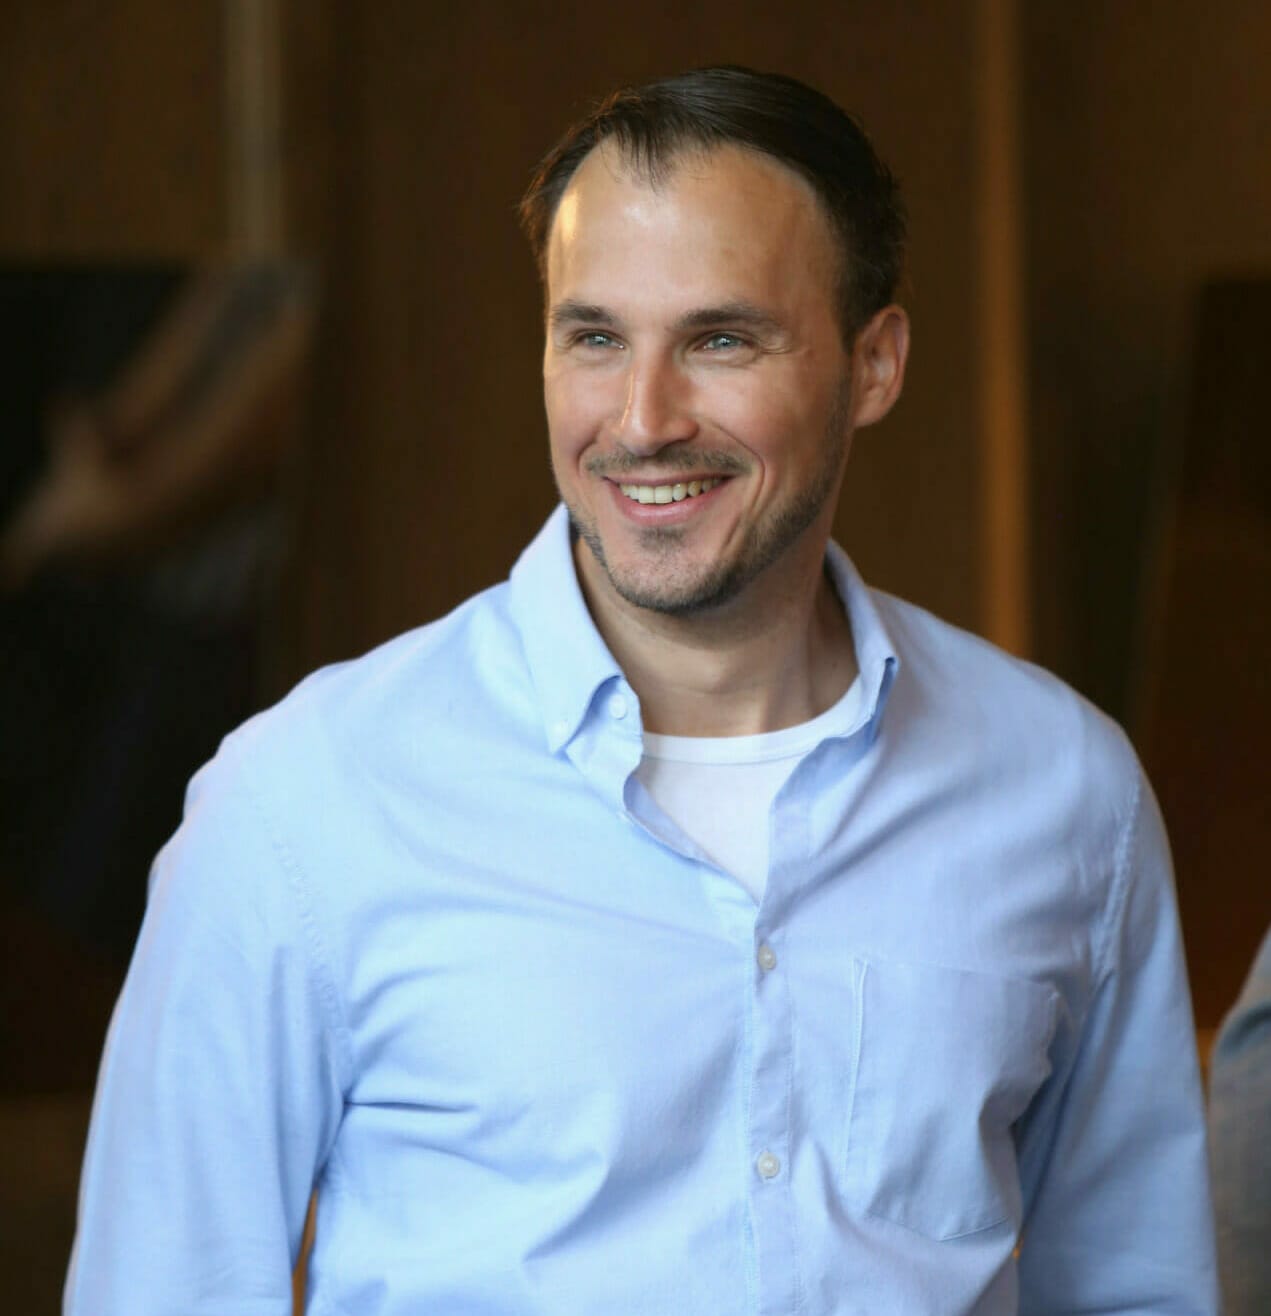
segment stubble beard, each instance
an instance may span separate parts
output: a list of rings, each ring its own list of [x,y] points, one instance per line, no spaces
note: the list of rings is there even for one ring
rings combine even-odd
[[[583,541],[617,594],[630,605],[669,616],[684,617],[708,613],[729,603],[783,555],[819,517],[836,488],[845,455],[849,391],[845,383],[832,409],[822,448],[822,460],[811,481],[750,531],[740,550],[729,560],[712,563],[702,570],[693,571],[677,560],[687,533],[683,527],[647,527],[639,532],[640,548],[649,566],[638,573],[617,572],[608,562],[597,527],[567,501],[566,506],[573,532]],[[665,565],[665,575],[659,574],[658,566]]]

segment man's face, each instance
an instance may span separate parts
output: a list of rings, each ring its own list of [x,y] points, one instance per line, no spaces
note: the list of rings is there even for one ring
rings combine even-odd
[[[829,226],[809,186],[793,172],[762,155],[733,147],[684,156],[657,186],[632,176],[617,153],[603,145],[583,161],[562,198],[549,239],[547,270],[549,318],[544,364],[545,394],[554,476],[583,544],[578,561],[587,581],[641,607],[682,614],[718,607],[794,562],[818,571],[853,427],[851,369],[836,313],[837,253]]]

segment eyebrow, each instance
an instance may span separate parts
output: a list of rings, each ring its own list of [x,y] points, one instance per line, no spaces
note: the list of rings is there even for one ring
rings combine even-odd
[[[549,316],[549,325],[554,329],[583,323],[615,328],[617,321],[613,314],[601,306],[579,302],[574,300],[565,300],[551,308]]]
[[[693,309],[678,318],[672,327],[678,331],[697,330],[728,325],[737,325],[772,334],[784,333],[785,328],[777,318],[753,303],[741,299]],[[548,319],[552,329],[587,323],[611,328],[617,326],[618,318],[603,306],[568,299],[552,307]]]
[[[785,328],[777,318],[757,305],[743,300],[737,300],[691,310],[674,322],[677,330],[690,330],[737,325],[772,334],[784,333]]]

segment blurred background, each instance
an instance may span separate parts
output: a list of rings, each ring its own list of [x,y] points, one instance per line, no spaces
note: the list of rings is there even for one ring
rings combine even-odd
[[[227,730],[318,665],[354,655],[501,579],[554,503],[540,399],[540,291],[513,212],[533,165],[569,120],[612,86],[718,61],[784,71],[813,82],[859,116],[901,178],[911,211],[910,306],[915,342],[906,397],[882,428],[859,435],[836,531],[868,578],[1053,669],[1126,726],[1148,766],[1171,829],[1202,1048],[1234,997],[1271,912],[1267,794],[1271,475],[1262,392],[1271,364],[1271,9],[1261,0],[1230,0],[1217,12],[1176,0],[1150,6],[1079,0],[925,0],[603,8],[474,0],[449,8],[398,0],[9,0],[0,10],[0,832],[0,1262],[15,1312],[55,1311],[73,1223],[75,1185],[97,1056],[140,913],[149,858],[178,820],[184,782]]]

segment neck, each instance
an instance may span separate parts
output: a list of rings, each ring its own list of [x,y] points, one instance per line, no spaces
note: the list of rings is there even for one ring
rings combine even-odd
[[[774,566],[727,605],[691,616],[671,616],[632,605],[620,597],[581,539],[574,546],[579,578],[594,621],[639,698],[644,728],[653,733],[706,737],[763,733],[799,724],[827,710],[845,693],[858,673],[854,647],[845,611],[824,569],[824,540],[798,560]]]

